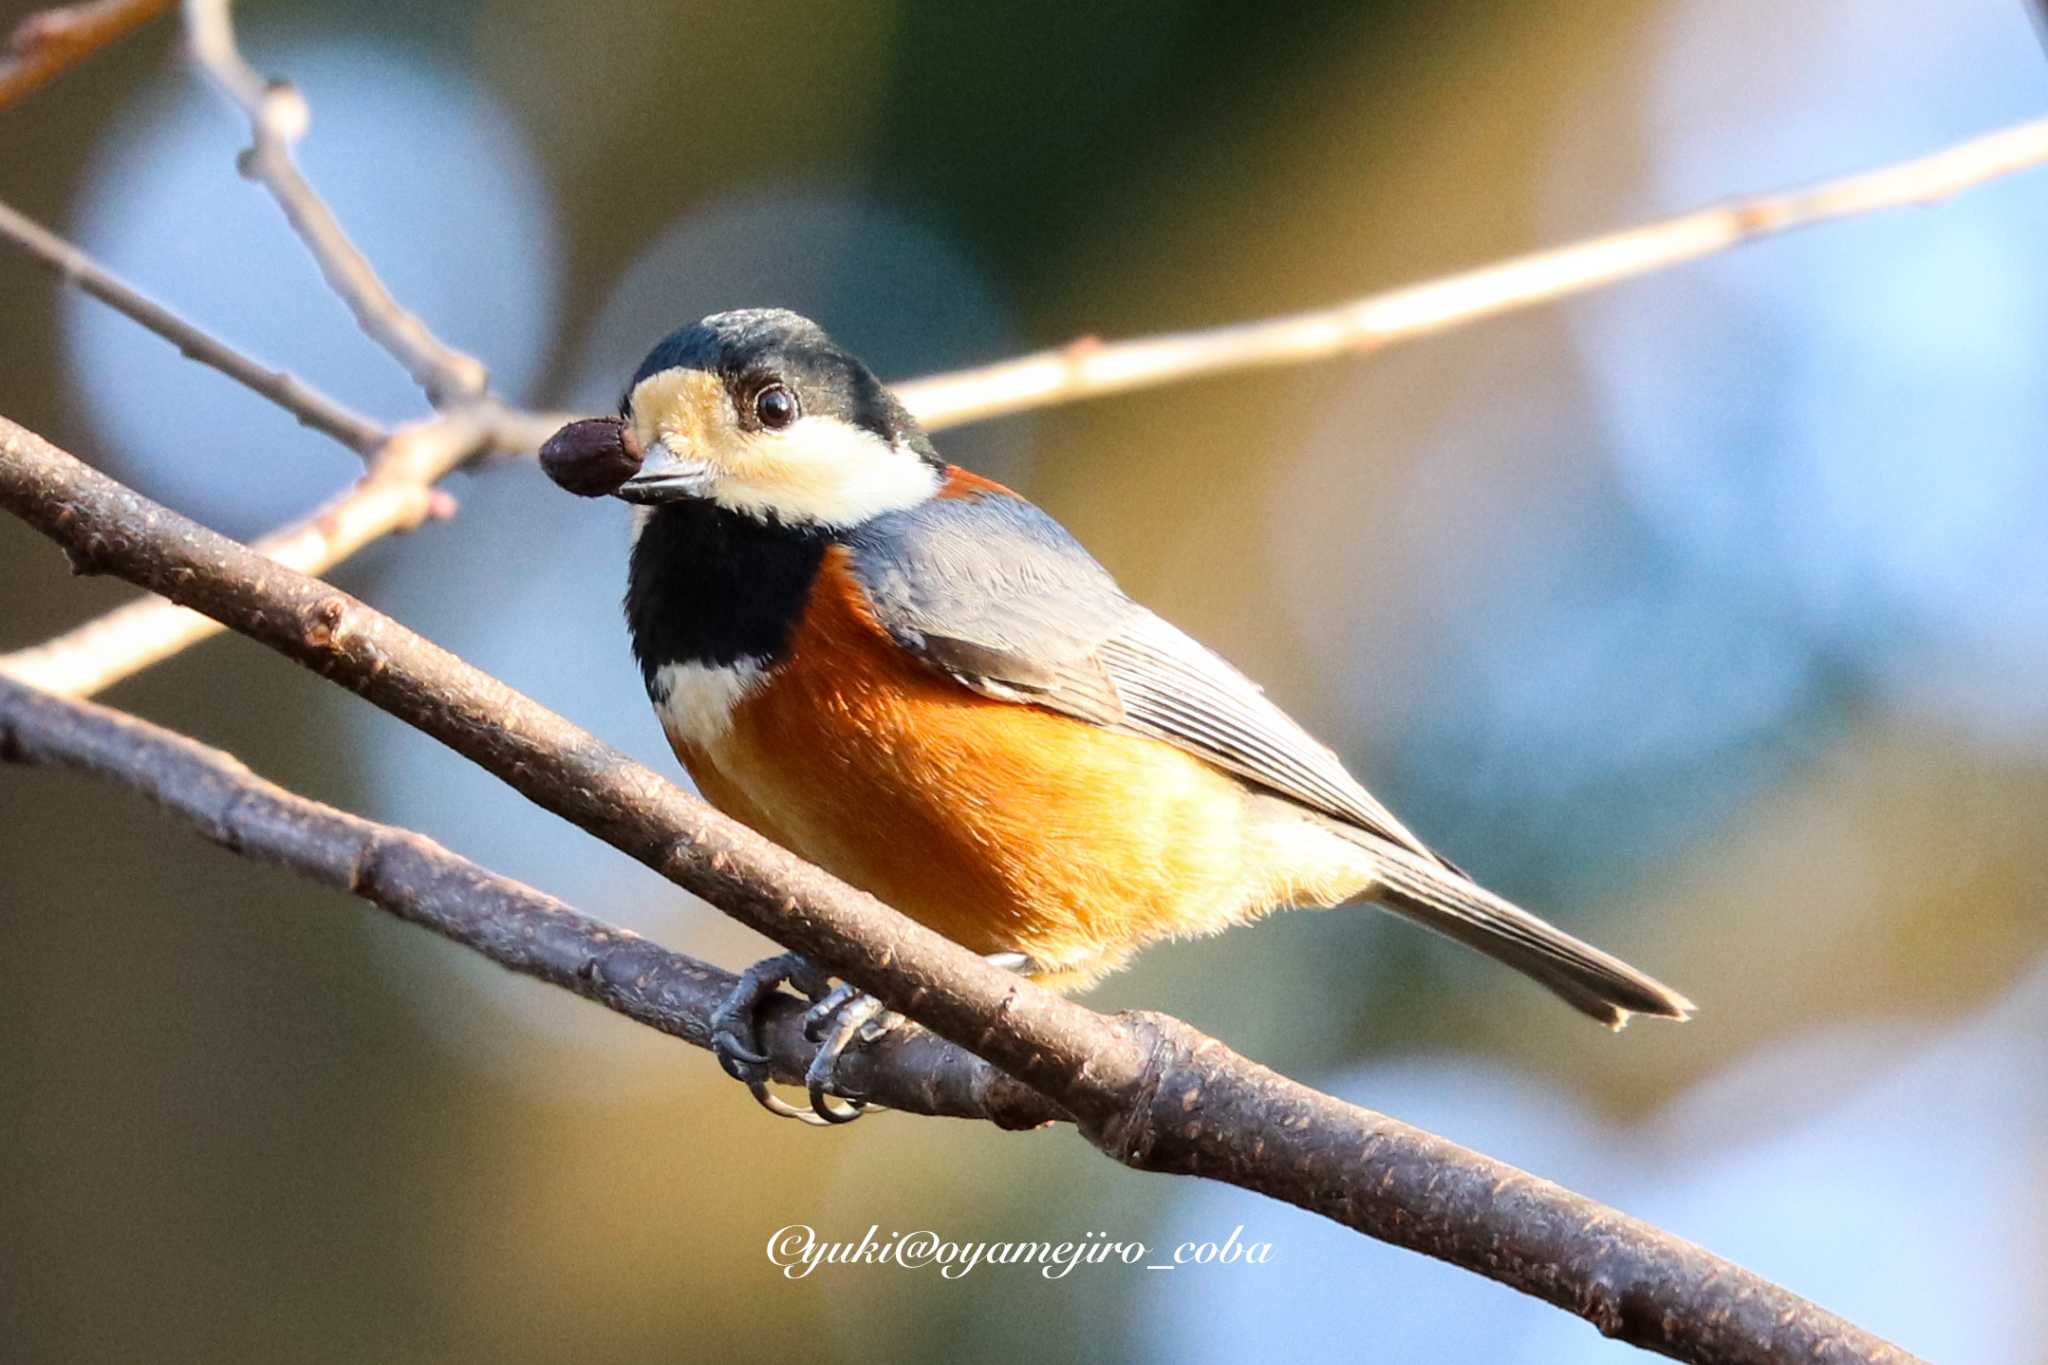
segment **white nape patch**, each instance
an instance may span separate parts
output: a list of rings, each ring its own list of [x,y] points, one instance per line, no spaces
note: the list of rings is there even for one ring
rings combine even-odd
[[[675,663],[659,666],[648,689],[659,719],[672,745],[711,746],[729,731],[734,708],[765,681],[768,672],[764,660],[743,659],[727,665]]]
[[[789,525],[812,524],[837,528],[854,527],[880,514],[920,504],[935,495],[941,485],[941,472],[905,446],[888,444],[873,433],[834,417],[804,417],[782,432],[734,433],[737,448],[732,458],[714,460],[720,469],[711,489],[713,500],[735,511]]]

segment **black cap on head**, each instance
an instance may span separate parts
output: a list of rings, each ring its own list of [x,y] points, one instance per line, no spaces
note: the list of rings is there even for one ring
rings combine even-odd
[[[650,376],[679,367],[717,374],[730,391],[745,394],[772,380],[784,384],[798,396],[806,415],[833,417],[872,432],[892,444],[903,443],[934,462],[939,461],[920,425],[862,362],[841,347],[816,322],[786,309],[749,309],[716,313],[670,334],[652,349],[636,371],[620,408],[624,414],[632,389]]]

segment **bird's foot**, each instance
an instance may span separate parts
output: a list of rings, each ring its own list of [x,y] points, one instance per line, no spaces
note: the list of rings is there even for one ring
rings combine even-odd
[[[847,1122],[876,1105],[849,1091],[836,1075],[841,1058],[856,1041],[864,1045],[878,1040],[906,1022],[904,1016],[887,1009],[880,1000],[844,982],[814,1002],[803,1018],[804,1036],[820,1045],[804,1076],[814,1113],[833,1123]],[[829,1103],[833,1095],[849,1100],[850,1110],[837,1110]]]
[[[763,960],[748,968],[713,1018],[712,1051],[728,1074],[745,1083],[759,1104],[772,1113],[818,1126],[845,1124],[880,1106],[846,1090],[836,1076],[841,1058],[854,1044],[871,1044],[908,1022],[903,1015],[887,1009],[880,1000],[847,983],[832,985],[829,975],[795,952]],[[820,1046],[804,1076],[812,1107],[807,1110],[785,1101],[768,1089],[770,1059],[758,1042],[759,1011],[786,983],[812,1003],[803,1018],[803,1035]],[[987,962],[1013,971],[1030,972],[1035,964],[1023,953],[1007,952],[984,955]]]
[[[814,1113],[829,1123],[849,1122],[870,1108],[882,1108],[853,1094],[837,1081],[837,1068],[842,1057],[853,1044],[871,1044],[907,1023],[905,1016],[888,1009],[879,999],[844,981],[821,996],[813,996],[814,1003],[804,1016],[803,1029],[806,1038],[821,1045],[806,1072],[805,1080]],[[1021,952],[1000,952],[984,955],[984,960],[995,966],[1027,974],[1035,969],[1032,960]],[[827,1101],[833,1096],[847,1099],[853,1106],[851,1112],[834,1110]]]
[[[809,1110],[788,1103],[770,1090],[770,1059],[759,1043],[760,1011],[785,983],[808,1000],[821,1003],[837,995],[828,974],[794,952],[759,961],[746,970],[713,1017],[711,1049],[724,1071],[746,1085],[758,1103],[772,1114],[820,1126],[850,1122],[869,1106],[854,1097],[844,1107],[832,1104],[823,1085],[811,1084],[812,1106]],[[806,1033],[811,1036],[810,1016],[806,1015]],[[824,1079],[831,1079],[829,1065]]]

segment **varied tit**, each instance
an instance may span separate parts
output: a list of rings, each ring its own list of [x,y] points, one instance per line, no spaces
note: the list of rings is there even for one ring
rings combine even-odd
[[[1125,595],[1110,575],[1047,513],[1006,488],[947,463],[892,393],[813,322],[784,310],[717,313],[662,340],[640,366],[623,401],[619,434],[640,465],[614,492],[636,507],[625,615],[647,690],[673,749],[704,796],[723,811],[951,939],[1060,989],[1086,986],[1156,939],[1211,934],[1287,906],[1330,907],[1364,897],[1518,969],[1591,1017],[1617,1029],[1634,1013],[1681,1019],[1693,1008],[1682,995],[1485,890],[1410,832],[1325,749],[1220,657]],[[809,1022],[831,1035],[810,1078],[817,1117],[850,1117],[827,1100],[836,1055],[880,1007],[787,957],[752,971],[721,1017],[720,1059],[773,1109],[811,1117],[767,1094],[752,1012],[785,980],[821,1002]]]

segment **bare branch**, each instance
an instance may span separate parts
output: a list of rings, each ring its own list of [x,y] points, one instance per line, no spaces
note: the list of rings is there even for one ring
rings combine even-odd
[[[311,113],[298,91],[287,82],[263,79],[243,58],[235,43],[229,0],[183,0],[188,46],[219,89],[247,116],[253,141],[238,163],[243,174],[265,185],[313,256],[329,286],[345,301],[364,331],[403,366],[437,407],[483,396],[489,378],[481,362],[440,342],[420,319],[401,307],[295,164],[291,149],[308,127]]]
[[[9,59],[0,65],[0,111],[21,101],[102,48],[117,41],[169,8],[172,0],[93,0],[31,14],[19,22],[8,39]]]
[[[171,342],[185,356],[216,369],[291,413],[304,425],[329,436],[366,457],[387,436],[382,428],[288,373],[265,366],[151,298],[92,259],[87,253],[0,201],[0,237],[55,273],[63,283],[75,286]]]
[[[1453,1262],[1579,1314],[1606,1333],[1677,1358],[1702,1362],[1909,1361],[1904,1352],[1770,1283],[1651,1226],[1429,1134],[1299,1086],[1163,1015],[1101,1016],[1000,970],[786,853],[498,681],[332,587],[291,572],[121,487],[19,426],[0,418],[0,503],[61,544],[82,572],[112,572],[197,609],[339,682],[481,765],[524,794],[768,935],[833,968],[936,1033],[989,1060],[1072,1115],[1100,1150],[1135,1168],[1207,1176],[1283,1199],[1379,1238]]]
[[[194,826],[202,836],[243,857],[288,868],[468,947],[510,970],[560,986],[659,1031],[708,1049],[713,1014],[737,982],[728,973],[586,916],[534,888],[480,867],[417,833],[375,823],[288,791],[252,773],[230,755],[123,713],[0,680],[0,762],[70,768],[127,786]],[[1008,1128],[1029,1128],[1065,1117],[1044,1099],[972,1055],[920,1031],[907,1031],[900,1046],[874,1046],[844,1059],[881,1104],[919,1114],[985,1119]],[[798,1082],[817,1047],[802,1037],[802,1006],[790,996],[775,1006],[763,1034],[782,1079]]]
[[[1914,160],[1786,192],[1760,195],[1330,307],[1245,324],[1110,343],[1089,340],[986,367],[904,383],[895,390],[911,410],[934,427],[1235,370],[1285,365],[1369,351],[1477,320],[1568,297],[1707,256],[1756,239],[1835,219],[1891,208],[1934,203],[1973,186],[2048,162],[2048,118],[1990,133]]]

